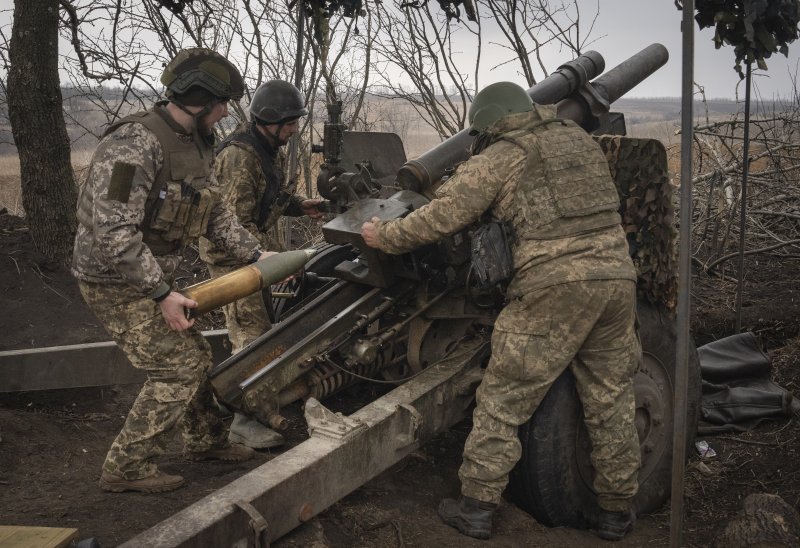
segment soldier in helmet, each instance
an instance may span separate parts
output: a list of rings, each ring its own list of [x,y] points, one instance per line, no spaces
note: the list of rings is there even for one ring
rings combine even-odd
[[[98,145],[79,194],[77,231],[72,267],[84,299],[134,366],[146,371],[147,378],[101,468],[100,487],[107,491],[165,492],[182,486],[183,477],[161,472],[154,461],[163,453],[174,429],[179,426],[188,460],[242,461],[253,457],[253,449],[227,441],[227,427],[218,416],[206,374],[212,365],[211,348],[184,312],[198,304],[173,290],[173,279],[182,248],[203,235],[242,261],[254,261],[267,256],[258,240],[239,224],[233,212],[223,206],[213,168],[213,125],[228,114],[228,101],[243,97],[244,83],[236,68],[218,53],[201,47],[181,51],[166,67],[161,78],[168,100],[157,104],[150,110],[134,114],[111,125]]]
[[[274,233],[280,215],[322,217],[318,207],[320,200],[306,198],[296,194],[295,180],[286,181],[279,150],[298,132],[300,118],[308,113],[302,93],[291,83],[280,80],[271,80],[258,87],[254,94],[249,108],[251,120],[242,124],[217,147],[216,176],[223,188],[224,200],[236,214],[240,223],[259,239],[263,249],[279,251],[284,247]],[[261,294],[257,293],[223,307],[233,353],[237,352],[269,329],[271,325]],[[230,440],[258,449],[273,447],[283,443],[283,437],[279,433],[240,413],[235,413],[230,432]],[[217,277],[243,265],[241,259],[231,255],[218,245],[204,238],[200,242],[201,258],[207,262],[212,276]]]
[[[641,353],[634,327],[636,271],[629,256],[618,210],[618,196],[604,156],[594,140],[572,121],[557,119],[555,107],[533,104],[524,89],[514,84],[502,81],[479,92],[469,110],[470,130],[475,137],[472,156],[437,190],[437,198],[401,219],[383,222],[375,217],[361,227],[365,243],[389,253],[403,253],[468,227],[488,212],[512,230],[513,275],[506,294],[506,305],[497,317],[492,337],[492,356],[477,394],[472,430],[466,442],[459,475],[462,483],[460,499],[444,499],[437,510],[444,522],[475,538],[490,538],[492,518],[511,471],[522,453],[517,428],[529,420],[554,381],[568,367],[574,374],[592,445],[591,460],[595,470],[594,486],[600,508],[598,535],[605,539],[620,540],[634,527],[632,500],[638,489],[639,445],[634,420],[634,395],[632,381]]]

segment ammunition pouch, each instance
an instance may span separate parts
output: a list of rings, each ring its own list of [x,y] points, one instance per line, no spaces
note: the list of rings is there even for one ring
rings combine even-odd
[[[205,234],[208,224],[213,204],[211,191],[206,188],[198,190],[186,181],[182,182],[167,181],[161,189],[149,217],[150,221],[147,227],[147,231],[157,234],[163,241],[179,243],[184,245]]]
[[[472,236],[471,252],[472,270],[475,278],[474,283],[478,289],[489,288],[510,281],[513,274],[513,258],[510,245],[512,238],[511,230],[505,223],[498,221],[491,221],[481,226],[475,230]]]

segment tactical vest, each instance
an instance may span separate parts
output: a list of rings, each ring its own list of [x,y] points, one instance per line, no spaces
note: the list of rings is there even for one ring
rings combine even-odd
[[[126,117],[109,127],[105,134],[107,135],[126,123],[141,123],[155,135],[162,148],[164,159],[161,169],[156,173],[154,182],[146,201],[144,217],[140,229],[143,234],[143,241],[155,255],[164,255],[172,253],[205,234],[213,206],[213,197],[209,187],[209,178],[213,168],[213,155],[211,147],[204,142],[182,141],[176,133],[186,131],[168,116],[165,110],[157,105],[153,110],[140,112]]]
[[[257,211],[252,212],[259,230],[264,231],[270,228],[273,223],[283,214],[289,204],[289,200],[294,192],[294,186],[284,189],[284,174],[275,164],[275,152],[267,149],[263,136],[258,135],[254,125],[250,122],[246,129],[234,132],[220,143],[215,152],[218,154],[228,146],[238,143],[242,143],[248,145],[254,149],[261,163],[262,173],[267,183],[263,194],[257,204]]]
[[[529,240],[560,238],[609,227],[620,223],[618,194],[610,175],[608,165],[597,144],[575,122],[556,119],[541,120],[526,128],[504,134],[500,138],[524,149],[527,157],[527,164],[515,191],[514,199],[516,237]]]

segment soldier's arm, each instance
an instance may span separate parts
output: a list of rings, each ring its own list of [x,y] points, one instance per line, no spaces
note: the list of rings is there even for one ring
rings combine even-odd
[[[294,217],[305,215],[305,213],[302,207],[302,202],[306,200],[306,197],[296,193],[289,198],[289,202],[283,213],[284,215]],[[286,173],[288,159],[286,153],[282,147],[278,152],[276,159],[276,166],[282,173]],[[296,170],[295,173],[290,173],[289,178],[284,187],[290,182],[299,178],[299,170]]]
[[[233,209],[240,224],[258,239],[259,231],[257,221],[259,198],[264,191],[261,167],[246,150],[232,143],[217,156],[215,167],[216,177],[221,189],[222,199],[225,205]]]
[[[210,188],[213,195],[214,203],[209,220],[206,237],[219,247],[226,250],[233,257],[244,262],[255,260],[254,252],[260,249],[260,243],[258,239],[240,224],[233,209],[225,203],[220,195],[220,187],[213,172],[210,177]]]
[[[295,194],[290,197],[289,203],[284,212],[285,215],[294,217],[301,216],[306,214],[302,206],[303,202],[307,200],[304,196],[299,195]]]
[[[166,285],[164,274],[149,248],[142,241],[142,233],[139,228],[144,221],[145,205],[157,171],[163,164],[163,151],[154,134],[139,124],[125,124],[108,136],[98,146],[87,181],[87,191],[92,192],[93,208],[92,217],[93,229],[100,254],[108,265],[112,266],[127,283],[152,297]]]
[[[490,156],[485,153],[472,158],[460,166],[452,177],[437,192],[437,197],[429,203],[401,219],[377,223],[377,246],[383,251],[394,254],[399,254],[436,241],[459,231],[478,220],[484,212],[491,208],[504,184],[517,171],[521,168],[522,163],[516,154],[512,160],[503,156]]]

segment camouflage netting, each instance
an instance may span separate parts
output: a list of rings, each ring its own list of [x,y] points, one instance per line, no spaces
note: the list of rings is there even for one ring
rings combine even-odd
[[[620,197],[622,222],[638,274],[638,288],[639,296],[672,309],[676,305],[677,287],[677,232],[673,223],[672,189],[668,177],[666,149],[658,140],[611,136],[601,136],[596,138],[605,154]]]

